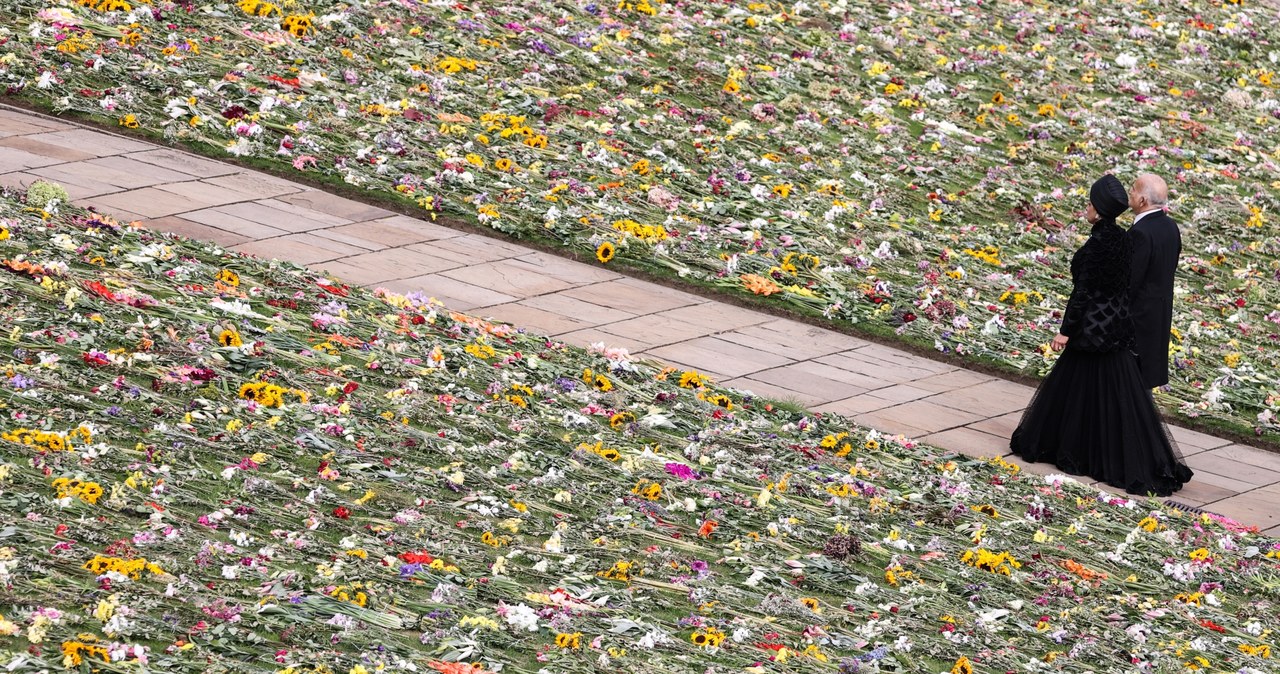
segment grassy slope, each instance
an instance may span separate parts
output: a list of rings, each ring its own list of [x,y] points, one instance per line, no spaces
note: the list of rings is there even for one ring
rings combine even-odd
[[[1056,230],[1097,171],[1159,170],[1172,178],[1188,239],[1179,307],[1179,373],[1161,401],[1168,411],[1200,418],[1196,425],[1249,435],[1256,426],[1274,444],[1276,396],[1275,306],[1265,287],[1276,250],[1273,147],[1275,83],[1260,56],[1275,43],[1269,10],[1229,3],[1140,3],[1112,12],[1086,6],[997,2],[955,11],[943,2],[803,17],[763,3],[746,9],[689,3],[608,7],[566,2],[544,8],[505,7],[500,18],[453,8],[388,5],[349,11],[317,2],[317,28],[304,42],[261,43],[280,20],[245,17],[239,9],[156,5],[173,34],[142,20],[136,47],[119,48],[118,14],[80,13],[91,30],[49,30],[33,41],[20,29],[46,2],[24,0],[6,64],[8,82],[32,100],[67,111],[101,113],[100,93],[111,90],[110,125],[133,114],[145,129],[221,154],[235,133],[217,120],[237,105],[253,113],[269,96],[282,104],[254,115],[263,132],[236,149],[283,169],[304,154],[319,159],[304,176],[360,184],[406,205],[430,195],[445,212],[474,221],[481,194],[502,206],[492,228],[586,253],[605,239],[618,239],[627,263],[696,286],[746,297],[738,273],[760,273],[817,295],[782,293],[766,300],[813,317],[1034,377],[1045,365],[1039,355],[1066,286],[1062,271],[1077,238]],[[612,230],[610,220],[621,216],[709,236],[668,238],[661,251]],[[102,69],[84,69],[81,48],[63,44],[78,35],[100,47]],[[823,263],[788,270],[782,236]],[[498,132],[508,121],[479,122],[485,113],[521,114],[528,125],[509,137]],[[684,199],[673,215],[654,205],[651,189],[660,185]],[[293,89],[280,78],[317,74],[329,81]],[[59,80],[46,90],[33,85],[40,73],[60,63]],[[998,267],[966,254],[986,246],[1000,248]],[[748,188],[783,186],[793,193],[756,200]],[[548,195],[564,214],[554,227],[543,227]],[[531,170],[503,174],[491,168],[499,157]],[[730,226],[764,236],[758,249],[746,245]],[[449,165],[473,171],[475,184],[447,177]],[[525,132],[548,136],[548,148],[525,146]],[[634,167],[647,156],[659,173],[643,175]],[[842,210],[829,229],[821,222],[838,201]],[[587,193],[550,191],[562,183],[587,187]],[[723,92],[725,78],[740,80],[740,93]],[[595,146],[609,146],[603,159],[584,157]],[[451,73],[454,56],[477,62]],[[249,40],[239,31],[246,23],[261,34]],[[179,105],[176,121],[161,111]],[[950,311],[970,322],[957,328]]]
[[[877,665],[884,671],[948,671],[963,657],[983,672],[1007,671],[1037,659],[1047,671],[1124,670],[1134,659],[1164,668],[1207,657],[1216,669],[1267,668],[1265,624],[1280,600],[1280,545],[1230,523],[1167,511],[992,464],[902,444],[834,418],[706,387],[615,354],[591,353],[445,311],[422,298],[382,295],[336,285],[288,264],[256,260],[72,211],[48,220],[8,196],[0,200],[0,318],[5,323],[0,462],[0,655],[13,671],[35,671],[80,657],[104,671],[135,671],[142,655],[153,671],[376,671],[377,666],[449,669],[445,661],[475,662],[489,670],[530,671],[821,671]],[[715,649],[695,644],[709,634],[727,639]]]

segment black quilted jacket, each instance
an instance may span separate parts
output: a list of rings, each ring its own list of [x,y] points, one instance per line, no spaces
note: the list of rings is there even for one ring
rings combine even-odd
[[[1073,289],[1065,311],[1060,332],[1069,338],[1068,348],[1094,352],[1107,352],[1132,348],[1134,341],[1134,330],[1130,314],[1129,297],[1130,264],[1132,256],[1132,244],[1125,231],[1112,220],[1104,220],[1094,225],[1089,238],[1073,257],[1071,265]]]

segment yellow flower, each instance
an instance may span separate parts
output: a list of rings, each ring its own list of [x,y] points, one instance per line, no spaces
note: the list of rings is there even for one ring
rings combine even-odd
[[[580,649],[581,632],[573,633],[559,633],[556,637],[556,647],[563,649]]]
[[[81,486],[79,490],[79,497],[86,502],[92,505],[97,503],[97,502],[104,492],[103,488],[96,482],[88,482]]]
[[[977,512],[993,518],[1000,518],[997,509],[993,506],[989,504],[983,504],[985,505],[972,506],[971,509]]]
[[[599,262],[604,263],[609,263],[616,255],[616,249],[613,243],[606,241],[598,246],[596,250],[596,257]]]
[[[300,38],[304,37],[313,31],[313,24],[310,16],[294,15],[290,15],[281,20],[280,24],[281,28],[295,37]]]
[[[705,383],[705,377],[696,371],[684,371],[679,381],[679,387],[684,388],[692,389],[702,387]]]
[[[242,338],[236,330],[229,328],[220,332],[218,338],[219,344],[225,347],[238,347],[243,345]]]
[[[234,272],[227,269],[221,269],[216,276],[217,281],[232,287],[238,287],[240,283],[240,277]]]
[[[627,425],[635,420],[634,415],[628,412],[620,412],[611,416],[609,422],[611,428],[615,430],[623,430]]]
[[[649,483],[646,485],[644,481],[640,481],[631,491],[634,494],[639,495],[651,501],[657,501],[661,496],[663,491],[661,485],[657,483]]]
[[[702,398],[707,402],[715,405],[727,411],[732,411],[734,407],[732,400],[728,396],[721,394],[715,394]]]

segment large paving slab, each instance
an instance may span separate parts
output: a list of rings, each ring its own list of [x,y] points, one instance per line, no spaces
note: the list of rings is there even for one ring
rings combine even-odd
[[[605,343],[684,368],[700,370],[724,384],[759,395],[810,406],[815,412],[841,414],[891,435],[904,434],[956,454],[978,458],[1001,456],[1037,475],[1061,472],[1051,465],[1027,463],[1009,454],[1008,440],[1033,392],[1029,387],[832,331],[742,308],[626,276],[601,265],[576,262],[507,241],[457,230],[344,198],[269,175],[69,122],[0,105],[0,185],[23,186],[43,177],[63,182],[75,202],[154,227],[260,256],[286,259],[355,284],[431,294],[455,309],[537,330],[573,344]],[[1172,435],[1198,476],[1173,499],[1251,524],[1280,537],[1280,455],[1195,431],[1172,427]]]

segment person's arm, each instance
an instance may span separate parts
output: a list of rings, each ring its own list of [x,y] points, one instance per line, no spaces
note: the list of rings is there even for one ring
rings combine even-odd
[[[1073,288],[1064,311],[1062,322],[1059,331],[1059,338],[1064,337],[1068,338],[1078,335],[1088,300],[1088,288],[1090,281],[1092,263],[1088,259],[1091,255],[1091,241],[1086,243],[1078,254],[1087,257],[1079,267],[1079,273],[1073,280]],[[1065,345],[1065,340],[1054,339],[1063,343],[1053,345],[1058,350]]]

